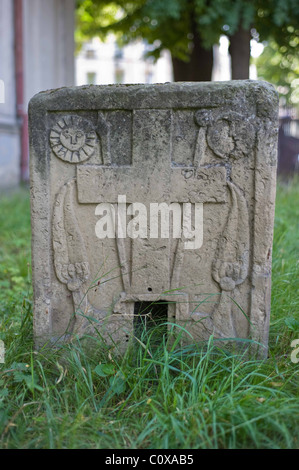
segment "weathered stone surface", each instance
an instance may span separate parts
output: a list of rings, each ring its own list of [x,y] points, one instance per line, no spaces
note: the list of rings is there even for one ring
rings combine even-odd
[[[93,86],[53,90],[36,95],[30,102],[32,237],[35,336],[38,343],[89,333],[97,329],[107,341],[125,347],[135,331],[136,306],[160,300],[166,302],[169,322],[184,326],[189,332],[184,341],[206,340],[212,333],[219,338],[252,338],[267,346],[270,309],[271,259],[276,176],[277,99],[273,87],[264,82],[246,81],[119,86]],[[192,220],[201,243],[190,249],[187,232],[176,238],[170,228],[169,237],[150,236],[149,217],[141,228],[142,215],[134,225],[137,203],[142,203],[146,214],[152,214],[151,203],[158,203],[173,208],[171,220],[175,218],[175,211],[193,204],[199,218],[203,209],[203,226],[198,226],[195,213]],[[103,203],[111,206],[120,203],[115,209],[118,220],[111,219],[115,238],[99,238],[96,227],[103,213],[97,208]],[[135,234],[142,229],[148,237],[128,236],[130,224]],[[128,215],[118,212],[122,206]],[[123,230],[127,223],[128,231],[125,237]]]

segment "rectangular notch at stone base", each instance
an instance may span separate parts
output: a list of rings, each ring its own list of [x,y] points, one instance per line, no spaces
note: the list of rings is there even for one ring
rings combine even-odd
[[[141,302],[135,302],[134,307],[134,318],[133,325],[134,335],[143,342],[145,341],[154,339],[154,341],[162,343],[163,338],[167,338],[168,307],[168,303],[163,301],[157,302],[139,301]]]

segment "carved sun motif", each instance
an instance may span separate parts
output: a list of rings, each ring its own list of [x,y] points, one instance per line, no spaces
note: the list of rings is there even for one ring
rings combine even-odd
[[[94,152],[97,139],[95,131],[91,130],[92,126],[90,122],[77,116],[66,116],[59,120],[55,126],[52,129],[50,133],[50,145],[55,155],[62,160],[72,163],[82,162],[88,159]]]

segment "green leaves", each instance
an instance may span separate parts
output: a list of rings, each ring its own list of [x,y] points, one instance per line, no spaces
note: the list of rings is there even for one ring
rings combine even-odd
[[[115,364],[111,363],[102,363],[95,367],[94,371],[98,376],[103,377],[109,377],[110,392],[113,394],[119,395],[125,391],[126,387],[126,380],[124,376],[121,371],[117,371]]]
[[[96,366],[94,370],[98,376],[99,375],[101,377],[106,377],[115,374],[115,368],[114,364],[110,363],[103,363],[105,364],[100,364]]]
[[[9,394],[9,389],[4,386],[5,382],[2,380],[0,380],[0,410],[3,406],[4,408],[4,402],[6,398],[7,398]]]
[[[111,390],[114,394],[119,395],[123,393],[125,391],[126,387],[126,382],[125,378],[122,374],[121,372],[120,372],[115,375],[116,376],[110,377],[109,381],[111,389]]]
[[[13,375],[13,381],[16,383],[20,383],[25,385],[32,393],[36,390],[42,392],[43,392],[43,388],[38,384],[38,375],[34,372],[29,364],[22,363],[18,363],[14,362],[11,367],[11,371]]]
[[[0,235],[0,319],[0,333],[7,334],[7,328],[4,328],[5,319],[10,315],[10,324],[19,319],[21,314],[21,303],[24,296],[31,292],[31,287],[29,281],[29,263],[31,262],[30,251],[30,214],[29,191],[21,190],[8,197],[2,196],[0,202],[0,224],[1,228]]]
[[[267,40],[273,38],[279,46],[285,45],[288,50],[298,36],[299,4],[298,0],[149,0],[138,0],[134,1],[122,0],[82,0],[77,3],[77,24],[76,39],[78,44],[97,35],[104,40],[108,34],[112,32],[116,35],[120,45],[124,45],[136,39],[142,39],[154,47],[146,54],[157,59],[164,49],[168,49],[174,57],[188,62],[193,43],[193,27],[195,23],[204,47],[209,48],[218,42],[221,34],[226,34],[230,37],[241,27],[246,30],[256,28],[261,40]],[[289,30],[290,25],[294,31]]]
[[[299,332],[299,319],[297,319],[291,316],[285,319],[284,322],[289,329],[295,332]]]
[[[284,101],[285,101],[293,105],[299,104],[299,93],[298,89],[299,79],[299,60],[298,56],[299,34],[297,38],[291,36],[290,43],[287,45],[278,46],[280,45],[272,39],[267,44],[262,54],[256,59],[256,63],[259,77],[264,79],[272,83],[277,86],[281,97],[284,97]],[[296,47],[294,47],[293,42]]]

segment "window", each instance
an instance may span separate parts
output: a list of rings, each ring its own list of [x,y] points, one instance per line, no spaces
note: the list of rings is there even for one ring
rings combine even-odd
[[[95,84],[96,82],[96,73],[94,72],[88,72],[87,75],[87,83],[90,84]]]
[[[119,84],[124,82],[124,70],[121,68],[116,66],[115,71],[115,83],[117,83]]]
[[[92,49],[88,49],[86,52],[86,58],[89,59],[94,59],[96,55],[94,50]]]
[[[116,44],[115,48],[115,52],[114,56],[116,60],[117,59],[118,60],[123,58],[123,49],[119,47]]]

